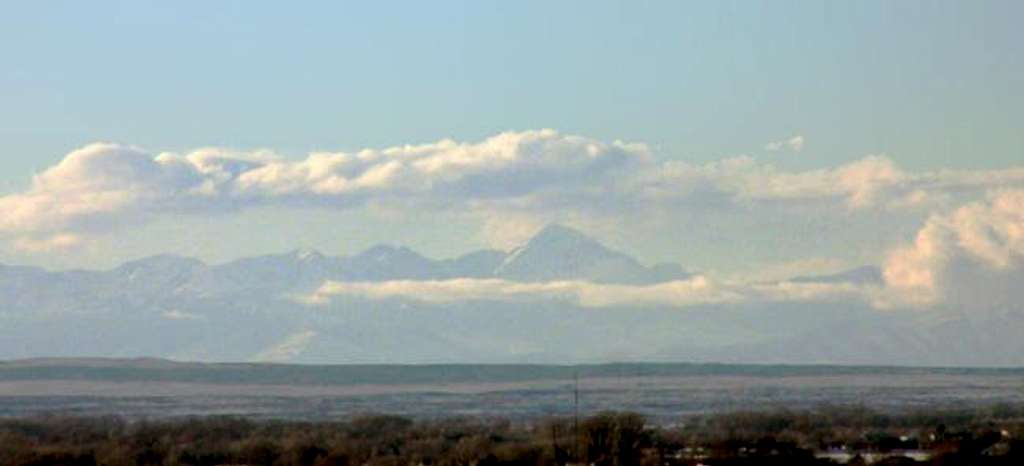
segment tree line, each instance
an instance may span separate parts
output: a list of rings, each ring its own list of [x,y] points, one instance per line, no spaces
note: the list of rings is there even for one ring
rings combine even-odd
[[[729,465],[835,465],[835,459],[816,454],[826,450],[851,452],[850,464],[864,463],[868,454],[881,454],[878,464],[993,465],[1024,465],[1024,407],[1004,405],[972,410],[926,410],[896,414],[882,413],[862,407],[825,407],[810,411],[746,411],[690,417],[674,425],[654,426],[638,413],[605,412],[579,419],[555,418],[519,423],[498,419],[453,418],[429,420],[414,420],[392,415],[366,415],[335,422],[306,422],[225,417],[201,417],[165,420],[130,420],[114,417],[48,417],[0,420],[0,464],[13,466],[42,465],[95,466],[161,465],[347,466],[352,465],[394,466],[403,465],[446,466],[549,465],[590,464],[598,466]],[[927,460],[885,454],[904,451],[928,451]]]

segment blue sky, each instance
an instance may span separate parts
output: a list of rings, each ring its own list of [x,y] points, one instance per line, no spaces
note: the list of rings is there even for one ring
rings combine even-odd
[[[1024,80],[1019,22],[1024,9],[1019,2],[805,2],[311,2],[300,5],[266,2],[10,2],[0,18],[0,191],[13,196],[32,189],[32,176],[54,166],[75,149],[97,141],[142,147],[152,156],[167,150],[182,154],[204,147],[271,151],[288,160],[303,160],[309,151],[344,151],[430,143],[446,138],[474,144],[502,132],[547,128],[605,143],[621,140],[646,144],[654,160],[702,166],[745,154],[784,173],[831,169],[880,153],[906,173],[1013,168],[1022,162],[1024,107],[1019,86]],[[270,205],[210,215],[179,207],[171,214],[148,213],[115,228],[8,226],[8,246],[26,234],[45,239],[0,251],[0,261],[61,266],[103,266],[155,252],[183,253],[215,260],[305,246],[346,254],[379,240],[409,244],[433,255],[448,255],[488,245],[481,218],[373,206],[348,209],[294,207]],[[878,251],[911,239],[927,216],[954,208],[965,190],[957,189],[949,205],[895,214],[883,209],[831,216],[827,206],[809,213],[782,206],[779,213],[748,205],[739,211],[715,209],[713,199],[702,199],[697,208],[678,208],[644,233],[608,226],[607,218],[591,216],[592,204],[542,214],[493,208],[484,216],[521,219],[529,226],[552,220],[569,223],[648,260],[666,258],[729,271],[762,264],[836,256],[849,265],[883,259]],[[89,248],[55,251],[39,246],[60,234],[90,235]],[[800,150],[765,151],[765,144],[803,136]]]

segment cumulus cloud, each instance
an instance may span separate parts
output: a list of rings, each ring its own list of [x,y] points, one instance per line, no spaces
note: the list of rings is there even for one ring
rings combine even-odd
[[[787,139],[768,143],[764,147],[765,150],[771,152],[777,152],[786,149],[796,152],[800,152],[803,148],[805,143],[805,138],[801,135],[797,135]]]
[[[930,200],[942,199],[949,194],[983,191],[995,187],[1024,186],[1024,168],[1010,168],[998,170],[948,170],[921,172],[908,172],[901,169],[887,156],[871,155],[834,168],[789,172],[781,170],[770,164],[759,163],[752,157],[742,156],[702,165],[694,165],[683,162],[668,162],[654,170],[646,172],[633,186],[651,202],[665,202],[691,197],[705,198],[716,196],[742,202],[840,202],[850,209],[887,209],[928,206]]]
[[[344,296],[375,300],[390,299],[403,299],[431,303],[440,303],[466,301],[531,301],[560,300],[585,308],[638,307],[662,307],[683,308],[696,305],[821,300],[860,296],[862,290],[856,285],[844,283],[804,283],[782,282],[764,284],[718,281],[702,276],[698,276],[690,279],[647,285],[608,284],[574,280],[543,282],[519,282],[500,279],[460,279],[419,281],[405,280],[378,282],[326,282],[315,293],[300,300],[309,304],[327,304],[335,297]]]
[[[180,311],[182,310],[174,310],[165,311],[162,315],[163,318],[169,320],[181,320],[188,321],[205,320],[206,318],[204,315],[195,313]]]
[[[973,202],[945,214],[934,214],[917,233],[912,244],[891,251],[885,263],[884,276],[890,293],[885,304],[890,306],[907,305],[921,308],[943,306],[960,310],[981,309],[997,310],[1008,308],[1011,302],[1024,297],[1018,285],[1024,277],[1024,189],[993,191],[985,201]]]
[[[170,153],[151,154],[134,147],[106,143],[89,145],[67,155],[64,160],[35,177],[29,190],[0,198],[0,232],[13,233],[38,242],[55,234],[105,231],[134,222],[141,222],[161,214],[232,210],[260,205],[293,203],[348,207],[370,201],[391,199],[461,205],[546,192],[555,193],[606,179],[612,173],[649,159],[645,146],[618,142],[606,143],[547,130],[500,134],[475,144],[443,140],[433,144],[399,146],[380,150],[365,150],[354,153],[315,153],[300,161],[283,160],[266,153],[244,154],[207,148],[183,155]]]
[[[837,167],[789,172],[750,157],[737,157],[696,166],[682,161],[659,162],[644,144],[602,141],[545,130],[502,133],[475,143],[442,140],[435,143],[346,152],[317,152],[301,160],[284,159],[269,152],[241,152],[210,148],[184,153],[151,153],[136,147],[105,143],[89,145],[68,154],[61,162],[36,176],[28,190],[0,197],[0,234],[14,239],[14,246],[29,252],[80,246],[90,236],[153,220],[162,215],[221,213],[268,205],[313,206],[343,209],[369,205],[380,211],[424,210],[475,214],[485,227],[482,235],[497,245],[514,242],[535,226],[552,221],[586,223],[588,218],[620,218],[654,209],[667,214],[693,206],[724,208],[736,204],[765,203],[802,205],[808,203],[840,204],[850,209],[925,209],[958,196],[994,189],[1024,186],[1024,168],[978,171],[907,172],[885,156],[869,156]],[[803,146],[802,136],[784,141],[794,151]]]
[[[852,208],[864,208],[876,205],[881,198],[890,198],[893,192],[903,190],[910,181],[910,176],[897,168],[890,159],[880,156],[869,156],[836,168],[793,172],[783,172],[771,165],[759,164],[751,157],[740,157],[702,166],[695,166],[679,163],[669,163],[662,172],[660,183],[669,183],[670,187],[678,183],[689,184],[721,192],[738,199],[752,201],[791,201],[840,200]],[[680,195],[679,189],[669,189],[667,195]]]

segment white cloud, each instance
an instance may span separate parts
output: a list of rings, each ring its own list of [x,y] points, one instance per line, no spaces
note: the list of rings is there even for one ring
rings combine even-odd
[[[572,280],[544,282],[518,282],[499,279],[460,279],[420,281],[404,280],[377,282],[326,282],[312,295],[300,299],[309,304],[327,304],[336,296],[345,296],[377,300],[398,298],[430,303],[469,301],[527,301],[562,300],[586,308],[631,307],[666,307],[683,308],[697,305],[766,302],[823,300],[860,296],[862,291],[857,285],[842,283],[829,284],[780,282],[774,283],[748,283],[713,280],[703,275],[691,279],[647,285],[606,284]]]
[[[206,318],[204,315],[176,310],[170,310],[163,313],[162,316],[164,319],[173,320],[205,320]]]
[[[484,226],[482,235],[495,245],[513,244],[539,225],[552,221],[581,224],[633,221],[626,218],[676,216],[689,209],[725,209],[741,204],[800,206],[811,204],[841,205],[854,210],[928,209],[997,188],[1024,187],[1024,167],[979,171],[907,172],[886,156],[869,156],[837,167],[790,172],[748,157],[736,157],[697,166],[679,161],[657,162],[644,144],[607,142],[545,130],[503,133],[475,143],[444,140],[429,144],[400,146],[347,153],[314,153],[302,160],[287,160],[266,151],[244,153],[208,147],[184,154],[167,153],[153,154],[135,147],[103,143],[80,148],[34,178],[29,190],[0,197],[0,234],[12,238],[15,248],[36,252],[79,246],[95,235],[173,215],[229,212],[266,205],[309,206],[343,209],[370,205],[374,211],[399,213],[412,209],[472,216]],[[797,135],[783,143],[795,151],[803,146],[803,138]]]
[[[764,147],[765,150],[771,152],[777,152],[786,149],[796,152],[800,152],[803,148],[805,143],[805,138],[801,135],[797,135],[787,139],[768,143]]]
[[[888,255],[883,273],[890,293],[883,304],[892,306],[907,305],[922,308],[940,306],[961,310],[1005,308],[1013,299],[1024,296],[1018,285],[1024,274],[1024,190],[1002,190],[991,193],[986,201],[969,203],[949,213],[933,215],[918,232],[912,244],[896,249]]]
[[[787,141],[787,145],[793,150],[798,152],[802,150],[805,142],[804,136],[798,135],[791,138]]]
[[[70,153],[63,161],[35,177],[29,190],[0,198],[0,231],[34,238],[60,233],[101,232],[164,214],[233,210],[259,205],[292,203],[333,206],[343,208],[371,201],[445,205],[455,203],[464,206],[477,202],[576,189],[582,184],[602,182],[613,172],[649,160],[645,146],[618,142],[608,143],[544,130],[500,134],[473,145],[446,140],[435,143],[347,153],[315,153],[300,161],[286,161],[265,153],[244,154],[207,148],[183,155],[164,153],[155,156],[133,147],[111,144],[93,144]]]
[[[1024,186],[1024,168],[1010,168],[998,170],[947,170],[915,173],[902,170],[887,156],[873,155],[833,168],[791,172],[783,171],[770,164],[758,163],[753,157],[741,156],[703,165],[693,165],[682,162],[669,162],[645,173],[634,183],[633,188],[641,193],[648,202],[668,202],[688,198],[712,198],[716,196],[742,202],[840,202],[850,209],[888,209],[930,206],[930,201],[946,200],[949,194],[976,192],[996,187]]]
[[[740,280],[744,279],[762,281],[783,281],[789,278],[827,275],[842,272],[849,269],[851,265],[840,259],[825,257],[812,257],[762,265],[755,270],[748,270],[733,278]]]
[[[41,237],[25,236],[18,238],[14,241],[13,245],[16,250],[33,253],[44,252],[50,252],[75,248],[81,246],[84,242],[83,238],[79,235],[67,233],[60,233],[52,235],[45,235]]]
[[[693,166],[682,163],[668,163],[659,175],[656,186],[669,185],[666,194],[673,196],[692,194],[684,189],[679,189],[679,185],[689,185],[695,190],[710,190],[739,200],[758,201],[779,201],[840,200],[852,208],[865,208],[875,205],[886,191],[897,190],[908,181],[908,175],[899,170],[887,157],[870,156],[836,168],[794,172],[783,172],[771,165],[759,164],[751,157],[740,157],[702,166]]]

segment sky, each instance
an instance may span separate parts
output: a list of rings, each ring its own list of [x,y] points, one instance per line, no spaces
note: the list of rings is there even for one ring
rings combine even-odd
[[[646,262],[669,261],[717,275],[761,276],[829,272],[866,264],[885,265],[895,283],[918,287],[931,261],[961,254],[997,267],[1012,267],[1021,257],[1020,190],[1024,185],[1024,101],[1020,2],[462,2],[284,3],[282,2],[11,2],[0,21],[0,263],[101,269],[151,254],[174,253],[220,262],[244,256],[311,247],[329,254],[351,254],[379,242],[405,244],[431,257],[449,257],[483,247],[512,248],[548,222],[569,224]]]

